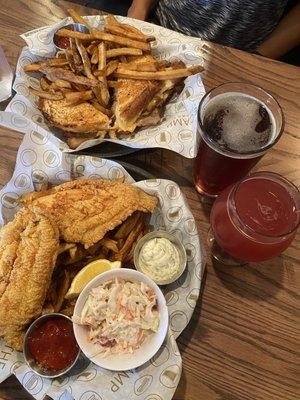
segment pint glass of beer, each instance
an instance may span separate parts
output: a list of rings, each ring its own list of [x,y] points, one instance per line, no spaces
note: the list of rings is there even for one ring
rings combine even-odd
[[[214,198],[227,186],[238,181],[248,173],[266,152],[270,148],[279,140],[284,128],[284,118],[281,107],[273,97],[262,89],[251,84],[241,83],[225,83],[213,89],[204,96],[199,105],[198,114],[198,133],[200,140],[198,152],[194,165],[194,180],[197,191],[201,194]]]

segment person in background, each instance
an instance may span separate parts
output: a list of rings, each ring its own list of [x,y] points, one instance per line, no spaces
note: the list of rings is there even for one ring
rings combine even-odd
[[[132,3],[132,0],[89,0],[84,3],[85,6],[93,8],[99,9],[108,13],[126,16],[127,12],[129,8]]]
[[[182,33],[187,35],[196,36],[206,40],[252,52],[256,52],[269,58],[279,58],[300,44],[300,5],[299,1],[282,19],[288,0],[166,0],[133,0],[127,15],[133,18],[144,20],[148,18],[152,10],[162,26]]]

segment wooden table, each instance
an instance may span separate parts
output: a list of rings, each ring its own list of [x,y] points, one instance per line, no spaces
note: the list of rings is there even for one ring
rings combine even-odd
[[[300,271],[299,267],[300,245],[299,233],[290,248],[281,256],[268,262],[252,264],[244,268],[232,268],[217,264],[207,257],[207,269],[203,282],[203,290],[191,322],[178,341],[183,360],[183,374],[174,400],[299,400],[299,330],[299,297]],[[286,120],[285,133],[277,145],[260,162],[256,169],[278,172],[299,186],[300,182],[300,74],[299,68],[206,42],[202,48],[206,71],[203,76],[206,89],[227,81],[245,81],[261,86],[274,95],[282,105]],[[71,4],[66,2],[55,0],[10,0],[1,2],[0,15],[0,41],[11,65],[15,66],[20,49],[24,44],[18,35],[28,30],[52,23],[64,17],[66,8]],[[210,206],[201,202],[193,186],[191,178],[192,161],[165,150],[153,150],[140,152],[126,157],[126,161],[142,167],[158,177],[171,179],[177,182],[186,196],[197,222],[204,244],[208,230]],[[12,174],[18,147],[22,138],[21,134],[0,128],[0,184],[4,185]],[[12,376],[0,385],[0,397],[4,399],[29,399],[30,397]],[[99,12],[72,5],[83,14],[95,14]]]

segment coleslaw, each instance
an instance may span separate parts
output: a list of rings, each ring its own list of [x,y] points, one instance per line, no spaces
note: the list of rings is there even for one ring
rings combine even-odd
[[[112,354],[131,353],[140,347],[143,342],[152,332],[156,332],[159,327],[159,314],[157,308],[157,301],[155,293],[149,286],[142,282],[136,281],[131,281],[115,278],[116,279],[105,282],[97,287],[92,289],[83,308],[80,319],[78,323],[89,327],[89,339],[99,347],[99,352],[105,355]]]

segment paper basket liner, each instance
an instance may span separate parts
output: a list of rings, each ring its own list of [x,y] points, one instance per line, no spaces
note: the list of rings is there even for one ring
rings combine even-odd
[[[104,141],[109,141],[125,145],[134,148],[165,148],[180,154],[186,158],[195,158],[198,146],[197,125],[197,113],[198,105],[205,92],[200,74],[186,78],[184,88],[181,93],[170,101],[166,106],[162,121],[159,125],[140,129],[133,136],[119,140],[113,139],[97,139],[87,140],[78,147],[76,151],[94,146]],[[58,131],[48,126],[36,105],[36,96],[29,93],[28,86],[39,87],[39,81],[36,74],[25,74],[22,69],[26,64],[37,61],[43,58],[54,56],[55,48],[52,41],[54,31],[70,22],[70,17],[53,25],[39,28],[21,35],[27,45],[22,51],[17,64],[15,81],[13,87],[17,94],[8,105],[6,111],[14,112],[22,115],[41,126],[54,135],[59,135]],[[188,37],[179,33],[152,24],[123,17],[117,17],[122,22],[129,23],[142,30],[144,34],[153,35],[157,38],[153,51],[159,59],[176,60],[182,60],[188,65],[197,65],[202,64],[202,58],[200,54],[202,43],[199,38]],[[99,27],[104,26],[104,16],[91,16],[87,18],[92,26]],[[62,150],[69,152],[75,151],[69,148],[66,142],[62,142]]]
[[[0,192],[0,223],[4,224],[11,220],[18,209],[17,199],[24,193],[40,189],[43,183],[49,182],[55,185],[74,179],[87,178],[104,178],[109,179],[122,178],[149,193],[158,196],[159,205],[151,218],[150,223],[157,229],[165,229],[177,235],[187,249],[188,261],[186,271],[176,282],[163,288],[166,297],[170,319],[170,328],[163,346],[150,362],[133,371],[113,372],[105,370],[91,363],[77,374],[52,381],[38,376],[31,371],[24,362],[22,353],[15,351],[0,341],[0,382],[14,374],[29,393],[36,399],[41,399],[47,394],[54,399],[67,400],[73,399],[88,400],[122,400],[126,399],[165,400],[171,399],[179,382],[181,371],[181,357],[175,340],[186,327],[193,313],[199,294],[204,267],[204,255],[194,218],[184,197],[176,183],[168,180],[153,179],[141,181],[136,183],[123,167],[114,161],[88,156],[69,154],[59,150],[60,141],[38,125],[14,113],[0,112],[0,123],[12,129],[20,130],[25,134],[18,152],[15,170],[10,181]]]

